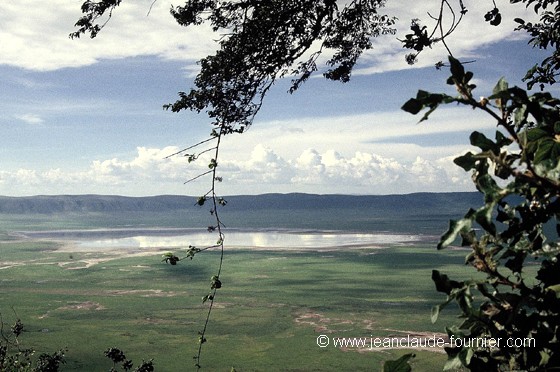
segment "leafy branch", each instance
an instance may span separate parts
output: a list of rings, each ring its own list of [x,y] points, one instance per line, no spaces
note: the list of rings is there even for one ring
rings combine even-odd
[[[181,155],[188,157],[189,162],[197,160],[200,155],[213,151],[213,155],[208,165],[209,170],[198,175],[185,182],[187,183],[208,175],[211,175],[211,188],[208,192],[197,199],[196,205],[203,206],[210,202],[212,205],[210,212],[214,219],[215,224],[208,227],[208,231],[217,235],[217,240],[215,244],[201,248],[191,245],[190,244],[184,257],[180,258],[175,254],[170,252],[163,255],[163,261],[171,265],[175,265],[179,262],[186,259],[192,260],[196,254],[212,249],[218,249],[220,253],[219,261],[216,273],[210,279],[210,292],[202,298],[202,303],[208,303],[207,311],[204,323],[201,330],[198,331],[198,347],[196,355],[193,357],[197,369],[201,369],[202,347],[207,341],[206,335],[215,301],[217,292],[222,286],[220,277],[223,265],[224,253],[224,245],[225,235],[222,230],[225,226],[220,218],[219,211],[219,207],[225,206],[228,202],[223,198],[218,196],[216,187],[218,182],[222,182],[222,178],[217,175],[219,153],[221,141],[227,131],[222,128],[218,131],[213,131],[210,138],[172,154],[168,157]],[[204,149],[195,154],[186,154],[186,152],[203,144],[206,144],[212,141],[216,142],[213,146]]]
[[[403,110],[415,114],[427,109],[421,121],[428,119],[429,115],[442,104],[456,103],[484,111],[497,123],[494,140],[477,131],[470,135],[470,143],[481,150],[475,153],[469,152],[455,159],[456,164],[471,173],[474,184],[484,197],[484,204],[477,209],[470,209],[462,219],[451,221],[448,230],[440,239],[437,249],[443,249],[461,238],[461,245],[472,247],[464,262],[484,275],[484,279],[456,281],[434,269],[432,276],[437,290],[446,294],[448,299],[432,309],[432,322],[437,321],[440,311],[455,301],[464,320],[460,325],[446,328],[448,335],[457,338],[482,338],[532,340],[533,344],[493,348],[478,347],[467,345],[447,349],[448,359],[445,369],[466,367],[472,370],[495,370],[512,369],[531,370],[557,368],[560,363],[560,347],[557,341],[557,332],[560,327],[558,312],[560,308],[560,279],[558,275],[560,252],[558,237],[560,232],[560,101],[547,93],[529,94],[519,87],[510,87],[504,79],[499,80],[489,98],[473,99],[472,73],[466,72],[459,60],[449,57],[451,76],[447,82],[456,86],[459,96],[421,92],[402,106]],[[526,261],[531,256],[541,265],[532,279],[532,268]],[[556,226],[556,232],[550,231],[551,225]]]
[[[409,65],[416,64],[419,54],[427,48],[431,48],[436,43],[441,42],[447,52],[448,56],[454,57],[452,51],[446,40],[452,34],[457,30],[468,10],[464,4],[463,0],[457,0],[453,1],[445,0],[440,0],[439,10],[437,15],[433,15],[428,12],[427,15],[434,23],[429,33],[428,27],[421,24],[419,19],[412,19],[410,29],[412,33],[407,34],[404,39],[398,39],[404,47],[415,51],[404,56]],[[485,14],[484,20],[493,26],[497,26],[501,24],[502,16],[496,5],[495,0],[492,0],[493,8]],[[446,65],[441,61],[435,64],[438,70]],[[443,25],[448,22],[447,28]]]
[[[68,36],[72,39],[79,38],[83,34],[89,33],[91,38],[95,38],[100,31],[105,27],[112,17],[114,9],[120,5],[122,0],[102,0],[98,2],[90,0],[85,0],[81,7],[81,10],[84,15],[76,22],[75,26],[79,29]],[[97,23],[98,20],[106,14],[106,19],[101,23]]]
[[[132,371],[133,366],[133,362],[127,358],[123,351],[117,348],[112,347],[105,350],[104,355],[108,358],[113,362],[113,366],[111,367],[110,372],[118,372],[116,367],[120,365],[124,371]],[[155,371],[152,360],[146,361],[143,360],[132,372],[151,372]]]
[[[413,19],[410,28],[412,33],[406,35],[404,40],[399,39],[403,44],[404,48],[415,50],[416,51],[405,56],[406,60],[411,65],[415,63],[419,54],[426,48],[431,48],[434,43],[441,42],[451,57],[453,55],[445,39],[454,32],[461,22],[463,17],[468,12],[461,0],[459,2],[459,8],[458,13],[448,0],[441,0],[438,15],[434,16],[428,13],[428,15],[435,23],[430,33],[428,33],[428,27],[420,24],[420,19]],[[451,19],[449,27],[445,30],[443,24],[446,17],[446,10],[449,14]]]
[[[378,13],[378,9],[384,6],[385,0],[351,0],[341,10],[336,1],[300,0],[265,1],[246,0],[236,1],[199,0],[185,2],[184,6],[173,6],[170,13],[181,26],[195,26],[206,22],[211,24],[213,31],[221,35],[218,42],[220,48],[215,54],[198,61],[201,68],[194,82],[194,88],[187,92],[179,92],[179,100],[164,106],[174,112],[189,110],[198,112],[205,111],[222,134],[242,133],[250,126],[263,103],[264,98],[277,80],[289,75],[298,74],[289,90],[293,92],[317,70],[317,59],[326,51],[332,52],[324,76],[329,79],[345,82],[349,80],[353,68],[363,52],[373,48],[372,38],[382,35],[394,34],[394,18]],[[95,38],[111,17],[114,9],[121,4],[121,0],[102,0],[98,2],[87,0],[82,7],[83,16],[76,24],[77,30],[69,36],[75,39],[84,33]],[[100,24],[96,21],[104,16],[109,18]]]
[[[23,348],[20,342],[20,337],[25,330],[24,325],[12,308],[17,319],[10,328],[8,334],[4,329],[4,321],[0,312],[0,371],[53,372],[59,371],[60,365],[65,363],[65,357],[66,349],[61,349],[56,351],[51,354],[47,353],[41,353],[35,360],[33,357],[35,350],[30,348]]]
[[[542,91],[546,83],[552,85],[557,82],[557,78],[560,74],[560,19],[560,5],[557,1],[549,0],[511,0],[510,4],[524,3],[528,9],[531,5],[535,14],[540,17],[539,22],[529,22],[521,18],[513,19],[518,25],[514,31],[524,31],[530,36],[529,45],[543,50],[552,49],[552,53],[540,62],[531,67],[523,78],[529,90],[537,83]],[[428,17],[434,22],[430,32],[427,26],[421,24],[419,19],[413,19],[410,27],[411,33],[407,34],[404,39],[400,39],[403,47],[415,51],[406,55],[406,59],[409,64],[415,64],[421,52],[439,42],[443,44],[449,56],[454,56],[446,40],[450,35],[456,31],[468,11],[462,0],[440,0],[439,13],[435,16],[428,12]],[[484,21],[493,26],[499,26],[502,22],[502,15],[494,0],[492,0],[492,7],[484,16]],[[440,61],[435,65],[438,69],[444,67],[444,63]],[[450,24],[444,29],[444,23]]]

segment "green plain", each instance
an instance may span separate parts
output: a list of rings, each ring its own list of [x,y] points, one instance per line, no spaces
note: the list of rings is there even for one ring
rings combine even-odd
[[[394,359],[410,350],[371,350],[355,348],[344,350],[332,346],[321,348],[315,343],[321,333],[331,337],[379,337],[418,332],[443,333],[445,326],[456,322],[453,306],[445,310],[436,324],[430,323],[430,308],[444,300],[444,295],[436,292],[431,279],[431,269],[438,269],[457,279],[467,279],[473,271],[463,265],[465,252],[456,250],[436,251],[434,242],[389,246],[377,249],[341,249],[334,251],[278,251],[226,250],[222,276],[223,288],[219,290],[206,337],[201,364],[206,371],[228,371],[233,367],[240,371],[379,371],[384,360]],[[64,253],[57,251],[59,242],[18,240],[5,233],[0,244],[0,310],[4,324],[4,334],[17,315],[23,322],[26,330],[19,341],[40,353],[68,347],[66,371],[104,371],[112,365],[102,352],[110,347],[120,347],[136,364],[143,359],[153,359],[157,371],[195,371],[193,358],[198,347],[198,331],[203,327],[207,306],[200,299],[209,292],[210,279],[217,267],[220,253],[209,251],[174,266],[163,264],[160,255],[133,257],[91,252]],[[416,350],[415,371],[440,370],[447,358],[442,352]],[[95,259],[108,259],[85,268],[84,262]]]

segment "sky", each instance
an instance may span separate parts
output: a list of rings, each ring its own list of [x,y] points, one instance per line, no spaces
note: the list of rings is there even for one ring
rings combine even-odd
[[[54,194],[102,194],[140,196],[167,194],[200,195],[210,190],[210,178],[184,183],[207,169],[207,158],[189,164],[184,156],[167,156],[207,138],[212,128],[206,115],[188,112],[174,113],[162,109],[164,104],[176,101],[178,91],[188,91],[198,68],[196,62],[217,49],[217,36],[205,25],[193,28],[179,27],[169,14],[170,2],[159,0],[124,0],[97,38],[68,39],[80,15],[81,0],[26,0],[0,3],[0,195],[15,196]],[[407,114],[399,108],[420,89],[455,94],[445,83],[449,72],[436,70],[433,65],[447,56],[440,45],[420,55],[417,65],[407,66],[398,38],[403,38],[413,17],[429,21],[428,10],[436,14],[439,1],[414,2],[389,0],[383,11],[399,17],[396,34],[375,39],[375,48],[363,56],[348,84],[327,81],[318,74],[293,95],[288,94],[289,82],[280,80],[270,92],[252,127],[245,134],[226,136],[221,147],[219,175],[224,178],[217,191],[223,195],[302,192],[324,194],[401,194],[420,192],[475,191],[469,176],[451,160],[471,149],[467,140],[473,129],[494,137],[495,125],[490,119],[467,108],[448,107],[437,110],[428,121],[418,124],[420,117]],[[520,78],[543,55],[528,46],[526,35],[514,31],[513,17],[531,18],[523,5],[509,5],[509,1],[495,0],[507,21],[497,28],[483,22],[484,15],[491,7],[476,9],[473,1],[464,1],[470,12],[449,42],[456,58],[475,61],[466,67],[474,72],[478,95],[487,97],[500,77],[524,88]]]

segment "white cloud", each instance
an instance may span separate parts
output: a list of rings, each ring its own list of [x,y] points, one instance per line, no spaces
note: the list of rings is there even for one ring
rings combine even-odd
[[[0,63],[36,70],[53,70],[68,67],[78,67],[92,64],[102,59],[123,58],[142,55],[158,55],[164,58],[195,61],[216,49],[210,35],[209,27],[203,26],[187,30],[178,25],[169,13],[170,3],[163,1],[155,2],[150,15],[146,16],[153,0],[123,2],[115,11],[113,17],[99,36],[93,40],[86,36],[79,40],[72,40],[67,36],[76,29],[73,25],[81,16],[80,3],[64,0],[51,0],[47,2],[26,0],[15,2],[0,2],[0,23],[3,27],[0,31],[0,44],[2,48]]]
[[[224,175],[227,180],[239,184],[247,184],[252,185],[256,183],[275,183],[284,184],[289,180],[293,173],[289,163],[275,153],[272,149],[261,144],[257,144],[252,150],[248,161],[236,161],[231,157],[224,157],[220,164],[223,168]]]
[[[116,158],[105,160],[94,160],[87,171],[79,172],[79,178],[86,179],[98,183],[111,183],[117,185],[121,185],[136,182],[174,182],[181,183],[196,175],[204,170],[200,163],[193,163],[192,166],[187,167],[187,162],[185,158],[181,156],[166,158],[170,154],[177,152],[179,148],[171,146],[161,149],[138,147],[135,157],[130,160]]]
[[[261,168],[255,173],[250,165],[254,164],[253,158],[247,161],[229,161],[224,175],[227,183],[231,180],[235,183],[234,188],[239,187],[240,181],[254,187],[254,192],[275,191],[300,191],[322,193],[326,192],[376,194],[411,192],[419,190],[446,191],[472,189],[468,175],[463,172],[463,177],[457,177],[457,172],[453,169],[452,156],[432,161],[418,157],[412,162],[402,161],[369,152],[356,152],[346,157],[332,149],[322,153],[310,148],[303,151],[299,156],[286,160],[267,148],[267,158],[275,160],[266,162],[267,167]],[[261,151],[263,145],[257,145],[253,153]],[[280,163],[282,172],[278,171]]]
[[[313,184],[321,186],[323,184],[331,188],[334,183],[346,187],[367,186],[365,187],[381,185],[385,187],[390,185],[399,180],[405,171],[405,167],[393,159],[383,157],[373,153],[367,153],[357,152],[350,158],[345,158],[332,149],[323,154],[311,149],[306,151],[296,162],[296,167],[299,172],[291,181],[295,184]],[[301,161],[313,153],[313,163]]]
[[[44,170],[34,169],[19,169],[12,171],[0,171],[0,194],[10,195],[51,194],[118,193],[128,195],[141,195],[169,193],[165,190],[173,190],[178,193],[184,181],[202,172],[204,166],[194,163],[188,166],[185,157],[172,157],[165,160],[166,156],[180,149],[173,147],[168,147],[161,149],[138,147],[135,156],[129,159],[114,158],[103,160],[93,160],[88,168],[75,170],[56,168]]]
[[[331,117],[309,117],[267,122],[257,122],[245,134],[226,137],[222,143],[222,155],[228,159],[235,158],[246,159],[250,150],[257,144],[272,149],[283,159],[296,159],[308,149],[313,149],[319,153],[324,154],[331,150],[338,152],[329,154],[329,162],[336,162],[337,156],[343,155],[347,157],[357,151],[364,153],[375,153],[405,161],[413,162],[419,155],[427,159],[432,160],[460,152],[470,147],[468,137],[471,131],[478,130],[492,137],[495,126],[494,122],[480,113],[467,109],[441,108],[432,114],[427,122],[416,124],[419,118],[403,112],[383,112]],[[463,144],[456,145],[442,142],[442,138],[451,134],[464,139]],[[422,138],[430,144],[419,145],[418,140]],[[306,159],[300,159],[310,161],[313,154],[305,153]],[[431,136],[440,136],[430,141]]]
[[[223,159],[219,165],[219,175],[224,178],[224,184],[220,186],[220,191],[226,194],[252,194],[268,192],[294,192],[383,194],[422,191],[455,191],[472,189],[468,175],[452,164],[452,156],[429,160],[418,156],[413,161],[401,160],[369,152],[356,151],[346,156],[333,149],[322,152],[309,148],[291,158],[284,158],[271,148],[256,144],[247,160]],[[185,186],[183,182],[208,170],[205,159],[189,164],[182,156],[164,158],[179,149],[174,147],[160,149],[139,147],[135,155],[129,159],[117,158],[93,161],[87,169],[73,171],[56,168],[46,170],[26,169],[0,172],[0,194],[13,195],[105,193],[131,195],[143,195],[173,193],[197,195],[208,191],[209,179],[203,179]]]
[[[44,120],[38,115],[30,113],[26,113],[28,114],[15,115],[13,116],[17,119],[29,124],[40,124],[44,122]]]

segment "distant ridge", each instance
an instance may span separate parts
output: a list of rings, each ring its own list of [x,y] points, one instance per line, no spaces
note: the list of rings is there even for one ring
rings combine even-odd
[[[160,211],[186,209],[193,203],[193,197],[164,195],[160,196],[140,197],[132,197],[108,195],[56,195],[50,196],[39,195],[41,196],[13,197],[0,196],[0,213],[9,214],[31,214],[35,213],[42,214],[88,212],[109,212]]]
[[[481,205],[482,199],[481,194],[474,192],[456,192],[454,193],[417,193],[401,195],[366,195],[362,196],[344,195],[326,195],[295,193],[285,194],[273,194],[229,196],[225,198],[228,202],[226,209],[237,211],[271,209],[269,210],[333,209],[340,208],[373,209],[388,211],[418,213],[430,210],[449,209],[466,211],[468,207]],[[56,195],[48,196],[11,197],[0,196],[0,214],[37,214],[82,213],[145,212],[160,212],[197,209],[195,197],[190,196],[168,195],[141,197],[132,197],[108,195]]]

